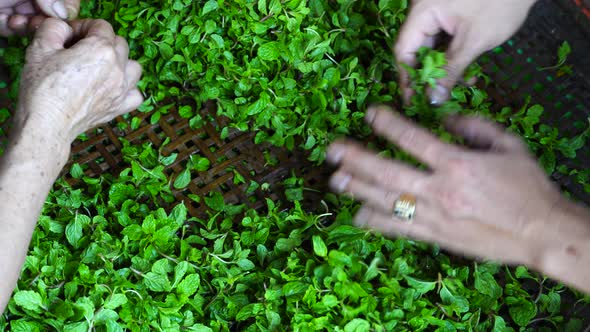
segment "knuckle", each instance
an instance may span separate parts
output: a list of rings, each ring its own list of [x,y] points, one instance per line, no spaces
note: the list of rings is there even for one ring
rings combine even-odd
[[[416,136],[416,129],[412,127],[407,127],[399,134],[398,138],[398,142],[402,147],[407,146],[413,146],[415,142]]]
[[[141,76],[143,69],[141,65],[138,62],[134,61],[130,61],[128,64],[128,71],[130,75],[136,75]]]
[[[26,56],[27,58],[34,55],[35,54],[43,49],[43,43],[41,39],[37,38],[36,38],[32,40],[32,41],[26,52]]]
[[[400,183],[400,174],[388,167],[378,167],[376,170],[375,174],[382,174],[379,176],[384,185],[388,187],[399,187]]]
[[[393,206],[395,203],[399,198],[399,194],[395,193],[391,191],[386,191],[383,198],[383,201],[389,211],[389,209],[393,210]]]
[[[351,145],[347,146],[342,159],[342,164],[349,164],[356,163],[357,159],[363,154],[363,149],[355,144],[349,144]]]
[[[42,25],[46,27],[50,27],[53,29],[57,28],[61,28],[65,25],[68,25],[65,22],[56,18],[51,17],[47,17],[49,18],[46,18],[42,24]]]
[[[110,46],[105,43],[102,43],[102,45],[99,45],[97,50],[99,55],[102,60],[111,63],[111,62],[115,62],[117,58],[117,55],[114,49]]]
[[[121,46],[119,47],[123,47],[128,48],[128,43],[126,39],[120,36],[116,36],[115,39],[115,44]]]
[[[412,192],[419,193],[425,192],[429,193],[432,186],[430,177],[422,177],[415,179],[413,183],[411,188]]]
[[[101,28],[109,28],[111,27],[110,23],[103,19],[99,19],[94,19],[90,22],[93,24]]]

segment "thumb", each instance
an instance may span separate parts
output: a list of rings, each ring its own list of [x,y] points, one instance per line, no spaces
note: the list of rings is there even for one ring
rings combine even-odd
[[[447,64],[445,68],[447,72],[447,76],[438,80],[436,87],[429,91],[431,103],[438,106],[450,98],[450,93],[457,83],[462,80],[464,72],[471,64],[482,52],[479,48],[474,45],[477,39],[470,38],[470,31],[463,29],[459,29],[458,33],[454,36],[447,52]]]
[[[66,9],[66,4],[64,0],[36,0],[37,5],[42,12],[46,15],[50,17],[61,18],[59,19],[65,20],[69,18],[67,7]]]
[[[67,10],[68,15],[68,19],[72,20],[78,17],[80,9],[80,0],[64,0],[65,6]]]
[[[43,54],[47,52],[55,51],[63,49],[68,41],[70,41],[73,37],[74,32],[71,26],[64,21],[53,18],[46,18],[40,26],[35,35],[29,51],[34,54]]]

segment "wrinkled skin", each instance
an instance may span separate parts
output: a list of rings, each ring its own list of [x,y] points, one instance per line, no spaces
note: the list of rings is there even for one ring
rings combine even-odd
[[[0,0],[0,36],[22,35],[36,30],[47,17],[52,17],[64,20],[77,18],[80,6],[80,0]]]
[[[51,186],[68,160],[71,142],[82,132],[111,120],[116,116],[135,110],[142,102],[144,98],[136,86],[141,74],[141,66],[136,62],[128,59],[129,48],[125,40],[115,35],[112,28],[107,22],[100,20],[73,21],[69,23],[49,17],[40,26],[28,50],[22,78],[18,105],[8,147],[0,160],[0,275],[0,311],[4,310],[17,281],[36,222]]]
[[[481,54],[499,45],[510,38],[520,27],[525,20],[530,9],[537,0],[413,0],[409,16],[402,27],[394,49],[397,62],[413,67],[416,65],[416,53],[421,46],[433,47],[437,34],[444,32],[452,37],[447,53],[448,64],[447,68],[448,76],[439,81],[437,87],[430,92],[430,97],[433,104],[439,104],[447,100],[453,87],[460,81],[465,70]],[[408,75],[402,66],[398,66],[400,73],[400,85],[405,103],[408,103],[413,93]]]
[[[64,142],[70,142],[79,134],[99,124],[105,123],[117,116],[131,111],[141,104],[143,97],[136,85],[141,75],[141,66],[135,61],[128,60],[129,49],[126,41],[121,37],[115,35],[113,29],[106,21],[98,20],[75,21],[70,25],[50,18],[43,30],[39,31],[27,53],[27,58],[20,90],[20,97],[23,107],[18,117],[26,115],[41,126],[63,134]],[[70,48],[64,49],[64,42],[71,42],[78,35],[87,36]]]
[[[464,138],[474,149],[444,143],[428,132],[385,107],[376,107],[367,111],[367,121],[378,134],[385,137],[429,167],[429,170],[420,170],[400,162],[381,158],[352,142],[340,141],[330,145],[327,160],[340,167],[331,180],[332,189],[340,193],[346,193],[365,203],[354,219],[357,225],[379,231],[390,236],[402,236],[438,244],[453,252],[479,258],[496,260],[504,263],[529,265],[589,293],[590,264],[590,213],[584,208],[566,200],[537,164],[519,138],[505,132],[496,125],[476,117],[454,117],[446,124],[450,131]],[[418,199],[415,219],[410,224],[393,217],[394,204],[401,194],[413,194]]]

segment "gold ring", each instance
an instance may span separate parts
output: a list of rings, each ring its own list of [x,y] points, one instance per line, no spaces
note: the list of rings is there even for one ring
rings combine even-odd
[[[393,217],[400,219],[406,222],[412,222],[416,212],[416,202],[417,200],[415,196],[407,193],[403,193],[394,203],[394,207]]]

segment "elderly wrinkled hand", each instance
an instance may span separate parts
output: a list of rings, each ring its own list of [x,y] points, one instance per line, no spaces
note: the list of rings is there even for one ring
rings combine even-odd
[[[0,36],[4,36],[21,35],[30,32],[35,31],[47,17],[52,17],[64,20],[73,19],[78,16],[80,4],[80,0],[5,0],[0,2]]]
[[[381,158],[354,143],[342,141],[331,144],[327,159],[340,167],[331,180],[331,185],[335,191],[349,194],[365,203],[354,219],[357,225],[374,229],[389,235],[399,235],[439,244],[446,249],[462,254],[501,261],[505,263],[524,264],[543,269],[549,253],[577,253],[581,249],[575,247],[576,240],[589,238],[589,227],[584,218],[576,218],[575,213],[581,209],[567,201],[539,167],[519,138],[505,132],[496,125],[476,117],[454,117],[448,124],[448,130],[464,139],[473,148],[466,148],[442,142],[426,130],[417,126],[384,106],[367,111],[367,120],[377,133],[385,137],[429,167],[429,170],[421,170],[400,162]],[[406,204],[415,205],[415,216],[410,222],[394,215],[394,208],[401,197],[412,197]]]
[[[430,96],[432,103],[437,104],[444,102],[448,98],[453,87],[460,80],[466,68],[482,53],[502,43],[515,33],[525,20],[528,12],[536,0],[497,0],[493,1],[479,0],[414,0],[408,17],[401,30],[395,46],[396,61],[412,67],[416,65],[416,53],[420,47],[434,47],[436,35],[443,32],[451,36],[452,40],[447,51],[448,64],[447,68],[448,76],[438,81],[437,87],[431,91]],[[400,71],[400,84],[405,102],[409,103],[413,92],[408,74],[402,66],[398,66]]]
[[[107,122],[119,115],[135,110],[143,101],[143,96],[136,86],[142,74],[141,66],[137,62],[128,59],[129,50],[127,42],[122,37],[116,36],[110,24],[102,20],[82,20],[69,23],[51,18],[45,21],[39,29],[31,45],[27,51],[26,62],[21,81],[19,98],[21,102],[17,116],[17,121],[32,121],[42,130],[57,137],[61,143],[69,145],[76,136],[93,127]],[[74,43],[70,48],[65,46]]]

